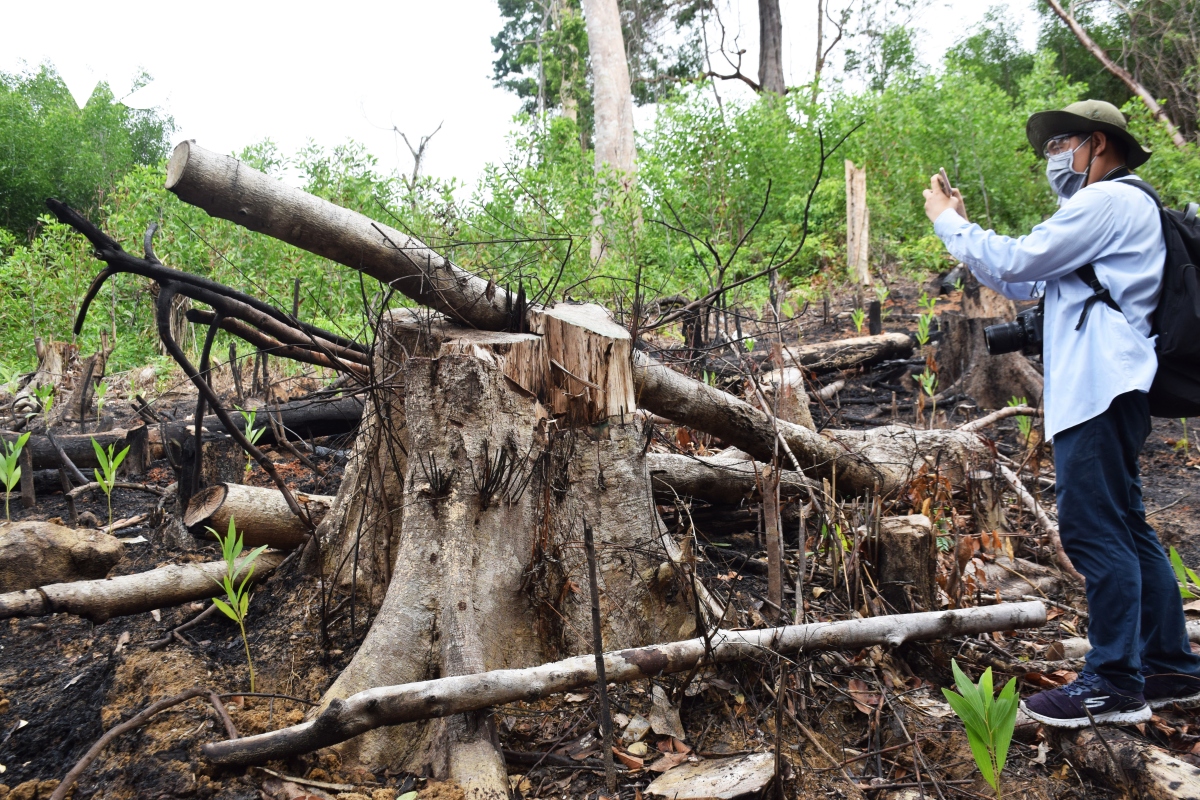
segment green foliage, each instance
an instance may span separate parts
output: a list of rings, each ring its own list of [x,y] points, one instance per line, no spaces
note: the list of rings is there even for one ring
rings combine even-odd
[[[48,418],[53,406],[56,390],[54,384],[41,384],[34,387],[34,394],[38,401],[43,418]]]
[[[1020,81],[1032,71],[1034,62],[1033,54],[1023,49],[1019,40],[1019,31],[1010,9],[1006,6],[995,5],[990,7],[983,20],[973,33],[953,47],[946,53],[946,61],[956,69],[968,72],[983,80],[991,82],[1015,99],[1020,95]]]
[[[235,521],[231,516],[225,537],[209,526],[208,530],[220,543],[226,570],[220,581],[215,581],[225,592],[225,600],[213,598],[213,602],[222,613],[237,623],[243,640],[248,665],[250,693],[255,691],[255,677],[245,627],[250,598],[249,583],[254,573],[256,560],[266,548],[264,544],[242,557],[244,546],[242,534],[236,530]]]
[[[97,423],[100,424],[102,417],[108,391],[108,384],[102,381],[94,388],[94,393],[97,410]]]
[[[94,474],[97,482],[106,495],[108,511],[109,529],[113,526],[111,498],[112,491],[115,486],[118,468],[128,454],[130,447],[126,447],[118,453],[114,455],[115,444],[111,444],[106,448],[101,447],[95,438],[90,439],[100,465],[100,469],[94,469]]]
[[[56,197],[90,215],[99,209],[107,192],[136,165],[155,164],[166,155],[168,138],[173,130],[173,122],[153,111],[137,111],[115,101],[109,88],[101,83],[81,110],[56,72],[47,64],[34,73],[18,74],[0,73],[0,225],[24,239],[45,211],[45,198]],[[138,80],[143,84],[149,79],[144,75]]]
[[[255,427],[256,415],[256,410],[252,409],[248,411],[238,407],[237,409],[243,418],[244,424],[244,434],[251,444],[256,444],[265,431],[265,427]],[[247,452],[245,471],[248,475],[252,468],[252,456]]]
[[[22,450],[29,438],[30,432],[25,432],[14,442],[4,442],[5,453],[0,458],[0,481],[5,485],[5,505],[6,519],[11,521],[9,510],[9,498],[14,487],[18,485],[22,473],[19,461]]]
[[[1178,583],[1181,597],[1186,600],[1200,599],[1200,577],[1197,573],[1186,566],[1173,545],[1169,549],[1169,558]]]
[[[1182,452],[1186,457],[1190,446],[1190,442],[1188,430],[1187,418],[1180,418],[1183,431],[1182,435],[1176,442],[1173,449]]]
[[[866,318],[866,312],[861,308],[855,308],[851,313],[851,320],[857,332],[861,333],[862,328]]]
[[[1001,798],[1001,779],[1013,733],[1019,704],[1015,678],[1009,680],[998,696],[994,696],[991,668],[985,670],[977,685],[960,669],[956,661],[952,660],[952,671],[958,692],[943,688],[943,693],[948,703],[964,724],[971,749],[977,765],[986,781],[994,790],[997,798]]]

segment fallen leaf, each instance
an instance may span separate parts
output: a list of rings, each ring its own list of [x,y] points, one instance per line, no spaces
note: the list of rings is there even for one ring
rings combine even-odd
[[[686,739],[686,732],[680,719],[679,709],[671,704],[665,690],[660,686],[654,685],[652,692],[653,705],[650,713],[649,722],[653,731],[664,736],[672,736],[679,739]]]
[[[862,713],[869,715],[873,714],[881,701],[880,695],[871,691],[870,685],[859,679],[850,679],[849,684],[849,692],[857,709]]]
[[[669,753],[662,756],[649,765],[649,769],[653,771],[663,773],[687,761],[689,757],[687,754]]]
[[[621,751],[618,747],[613,747],[612,750],[615,757],[628,769],[632,771],[640,771],[643,767],[643,759],[628,753]]]
[[[573,702],[573,703],[585,701],[589,698],[589,695],[581,693],[567,693],[564,699],[568,702]]]

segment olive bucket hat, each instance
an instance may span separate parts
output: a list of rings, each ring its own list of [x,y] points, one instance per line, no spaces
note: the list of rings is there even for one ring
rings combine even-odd
[[[1143,148],[1128,131],[1126,118],[1119,109],[1110,103],[1098,100],[1085,100],[1068,105],[1065,109],[1037,112],[1030,116],[1026,128],[1027,138],[1037,154],[1041,156],[1048,140],[1057,136],[1072,133],[1086,133],[1101,131],[1124,142],[1127,150],[1127,167],[1134,168],[1141,166],[1150,158],[1151,152]]]

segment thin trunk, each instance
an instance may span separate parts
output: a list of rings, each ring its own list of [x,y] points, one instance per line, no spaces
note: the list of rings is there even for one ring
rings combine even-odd
[[[779,0],[758,0],[758,6],[760,26],[760,46],[759,83],[762,91],[783,95],[787,92],[784,77],[782,60],[782,23]]]

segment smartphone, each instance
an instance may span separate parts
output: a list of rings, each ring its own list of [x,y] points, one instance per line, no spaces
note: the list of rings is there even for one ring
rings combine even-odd
[[[939,182],[944,193],[948,197],[953,197],[952,188],[944,167],[939,169]]]

